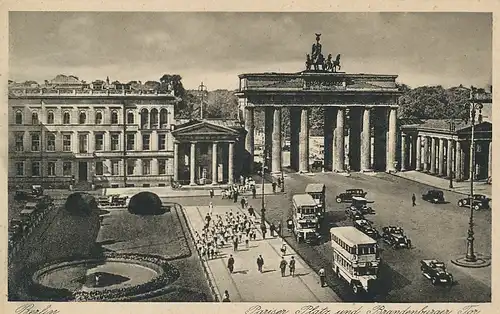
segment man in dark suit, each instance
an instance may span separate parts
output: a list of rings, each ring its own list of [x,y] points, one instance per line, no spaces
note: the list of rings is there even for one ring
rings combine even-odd
[[[263,271],[264,260],[260,254],[259,257],[258,256],[257,261],[258,271],[262,273]]]
[[[231,274],[232,272],[233,274],[234,267],[234,263],[235,263],[234,259],[232,255],[231,254],[229,260],[228,258],[228,262],[227,266]]]

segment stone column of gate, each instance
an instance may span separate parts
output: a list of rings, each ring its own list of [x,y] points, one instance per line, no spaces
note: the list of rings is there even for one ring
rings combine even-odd
[[[217,150],[218,146],[217,142],[214,141],[212,145],[212,185],[216,185],[217,183]]]
[[[413,168],[413,163],[414,157],[413,153],[414,145],[413,143],[414,137],[415,136],[407,134],[407,143],[408,147],[407,152],[408,150],[407,157],[408,158],[405,169],[406,168],[408,170],[412,170]]]
[[[492,142],[490,141],[488,145],[489,147],[488,165],[488,178],[491,178],[492,176]]]
[[[362,119],[362,107],[357,106],[349,108],[349,115],[350,119],[349,124],[349,136],[348,153],[347,155],[349,159],[348,162],[349,166],[352,171],[360,171],[361,159],[361,147]]]
[[[458,182],[459,181],[463,180],[462,167],[462,158],[463,156],[461,146],[461,142],[457,140],[455,146],[456,144],[455,153],[455,178]]]
[[[264,117],[265,121],[264,132],[264,141],[263,160],[263,164],[266,169],[271,169],[271,163],[272,141],[273,122],[274,110],[276,108],[267,106],[264,110]]]
[[[389,123],[388,134],[387,153],[386,172],[396,172],[395,165],[396,160],[397,132],[397,107],[389,107]]]
[[[334,136],[335,144],[334,167],[334,172],[344,172],[345,162],[344,163],[345,153],[344,149],[345,141],[344,129],[345,111],[345,107],[340,107],[337,109],[336,126]]]
[[[431,137],[431,145],[430,168],[430,172],[431,174],[435,174],[436,172],[436,139],[433,137]]]
[[[273,114],[273,118],[272,141],[272,155],[271,172],[278,175],[281,171],[282,165],[282,151],[281,128],[281,111],[282,111],[280,107],[275,107]]]
[[[254,111],[254,107],[245,107],[245,129],[247,132],[245,139],[245,149],[248,153],[249,157],[247,161],[249,163],[248,166],[250,173],[253,173],[254,153],[254,140],[255,142],[254,136],[255,128]]]
[[[425,136],[424,139],[423,157],[423,168],[424,172],[428,172],[429,170],[429,154],[430,156],[429,149],[429,137]]]
[[[306,107],[301,108],[300,124],[299,145],[299,172],[304,173],[309,172],[309,109]]]
[[[290,115],[290,168],[296,171],[300,170],[299,169],[299,162],[298,164],[299,158],[298,159],[299,152],[299,141],[300,119],[300,113],[298,108],[293,107],[289,109]]]
[[[417,171],[421,171],[421,165],[422,161],[421,154],[422,147],[421,146],[422,137],[419,135],[417,135],[416,144],[416,158],[415,170]]]
[[[196,185],[195,179],[195,175],[196,165],[195,166],[196,158],[196,142],[191,142],[190,145],[190,185]]]
[[[371,171],[371,126],[370,121],[371,107],[364,107],[362,110],[362,120],[361,143],[361,152],[360,170],[363,172],[367,172]]]
[[[335,107],[324,107],[324,118],[324,169],[327,170],[332,171],[333,167],[333,134],[335,127],[334,128],[335,120],[334,122],[335,112]]]
[[[179,155],[178,157],[179,152],[178,147],[179,146],[178,142],[174,142],[174,146],[173,163],[173,179],[176,183],[178,180],[178,163]]]
[[[439,161],[438,168],[438,174],[439,176],[443,176],[444,174],[444,140],[443,138],[439,138],[439,150],[438,163]]]
[[[234,142],[229,142],[228,170],[228,184],[232,185],[234,182]]]
[[[403,133],[401,135],[401,171],[405,171],[406,169],[406,139],[407,135]]]
[[[453,141],[452,139],[448,139],[447,142],[447,173],[446,173],[448,178],[452,177],[453,169],[452,161],[453,147]]]

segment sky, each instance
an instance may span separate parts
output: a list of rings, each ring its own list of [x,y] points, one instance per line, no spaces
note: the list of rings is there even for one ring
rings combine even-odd
[[[74,75],[87,82],[108,77],[123,82],[157,80],[164,74],[180,74],[186,89],[196,89],[202,81],[210,90],[238,88],[238,74],[261,72],[298,72],[304,70],[305,55],[310,52],[316,33],[320,33],[324,53],[341,54],[342,71],[349,73],[397,74],[397,81],[413,87],[428,85],[456,86],[460,84],[482,87],[492,82],[492,15],[488,13],[285,13],[163,12],[9,12],[9,79],[17,81],[33,80],[43,83],[59,74]]]

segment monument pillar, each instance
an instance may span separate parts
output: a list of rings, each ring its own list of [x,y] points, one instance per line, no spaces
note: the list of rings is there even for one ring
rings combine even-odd
[[[429,149],[429,137],[425,136],[424,139],[423,159],[423,168],[424,172],[428,172],[429,170],[429,154],[430,156]]]
[[[276,174],[277,173],[281,173],[282,163],[282,151],[281,128],[281,108],[275,107],[273,114],[273,120],[272,143],[272,160],[271,169],[272,173]]]
[[[407,135],[403,133],[401,135],[401,168],[400,168],[402,172],[406,170],[406,139]]]
[[[228,184],[230,185],[234,184],[234,142],[229,142],[228,170]]]
[[[275,107],[265,107],[264,111],[265,119],[265,129],[264,134],[265,138],[264,141],[263,160],[263,164],[266,168],[267,169],[271,170],[271,159],[272,143],[273,121],[274,111]]]
[[[247,132],[245,139],[245,149],[248,154],[248,167],[250,173],[253,173],[254,153],[254,140],[255,142],[254,136],[255,128],[254,111],[254,107],[245,107],[245,128]]]
[[[438,163],[439,161],[438,168],[438,174],[439,176],[443,176],[444,174],[444,140],[443,138],[439,138],[439,150]]]
[[[397,131],[397,119],[396,121],[397,107],[389,107],[389,124],[387,150],[387,157],[386,172],[395,172],[396,170],[395,165],[396,161]]]
[[[349,115],[350,119],[349,128],[349,152],[348,150],[349,161],[348,159],[350,169],[354,171],[360,171],[361,155],[361,135],[362,131],[361,126],[361,117],[362,113],[361,108],[357,107],[349,108]]]
[[[344,160],[345,156],[344,145],[345,137],[344,132],[345,108],[340,106],[337,110],[336,125],[334,136],[335,142],[335,165],[334,172],[343,172],[345,163]]]
[[[422,159],[421,153],[422,151],[422,136],[418,135],[416,141],[416,158],[415,170],[417,171],[421,171]]]
[[[462,167],[462,161],[463,155],[461,147],[461,142],[457,140],[455,146],[456,144],[455,151],[455,178],[458,182],[459,181],[463,180]]]
[[[431,137],[431,145],[430,168],[430,172],[431,174],[435,174],[436,172],[436,139],[433,137]]]
[[[173,181],[176,182],[178,181],[178,168],[179,168],[178,164],[179,156],[179,151],[178,146],[179,146],[178,142],[174,142],[174,146],[173,161]]]
[[[196,158],[196,144],[195,142],[191,142],[190,147],[190,185],[192,186],[196,185],[195,179],[195,175],[196,165],[195,166]]]
[[[333,137],[334,127],[335,107],[325,107],[324,116],[324,169],[327,170],[332,171],[333,167]]]
[[[371,128],[370,119],[371,107],[365,107],[362,109],[363,115],[362,123],[361,144],[361,155],[360,170],[363,172],[371,171]]]
[[[217,158],[217,152],[218,146],[217,142],[213,142],[212,147],[212,185],[216,185],[217,183],[217,165],[218,167]]]
[[[450,139],[448,139],[447,142],[447,173],[446,173],[448,178],[452,178],[453,167],[452,163],[453,145],[453,141]]]
[[[386,167],[386,161],[387,151],[386,147],[387,143],[387,113],[386,108],[376,108],[373,115],[372,115],[374,127],[374,141],[373,162],[374,170],[380,171],[384,171]]]
[[[304,172],[309,172],[309,110],[306,106],[306,108],[301,108],[300,127],[300,132],[299,153],[299,172],[306,173]]]
[[[295,107],[291,107],[289,111],[290,111],[290,168],[296,171],[299,171],[299,146],[300,138],[299,134],[300,128],[300,109]]]

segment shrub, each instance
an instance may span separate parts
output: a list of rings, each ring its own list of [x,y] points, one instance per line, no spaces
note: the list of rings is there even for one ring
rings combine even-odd
[[[87,193],[77,192],[68,196],[65,203],[65,209],[69,212],[76,215],[91,215],[92,211],[98,208],[96,199],[91,195]]]
[[[135,195],[130,199],[128,207],[128,211],[133,214],[144,215],[151,214],[149,215],[163,214],[165,209],[162,209],[162,204],[161,200],[158,195],[151,192],[141,192]]]

